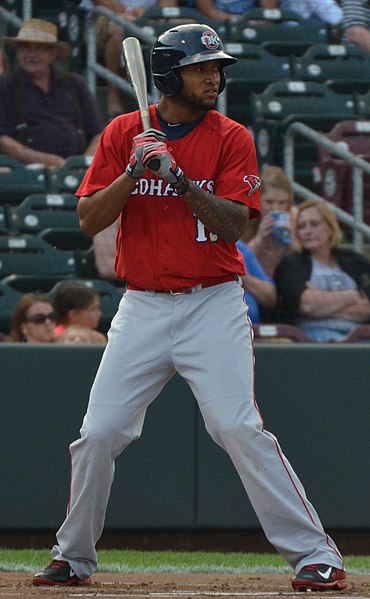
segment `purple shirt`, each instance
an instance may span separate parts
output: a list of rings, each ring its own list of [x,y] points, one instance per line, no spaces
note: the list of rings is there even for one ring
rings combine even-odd
[[[73,73],[77,93],[70,91],[64,81],[64,75],[52,70],[50,90],[46,93],[33,83],[24,71],[19,70],[23,79],[24,95],[24,114],[28,125],[27,130],[28,147],[41,151],[67,157],[82,154],[77,133],[78,125],[78,118],[77,97],[81,99],[82,106],[81,108],[87,144],[97,134],[103,130],[104,125],[95,100],[82,76]],[[13,82],[12,76],[4,75],[0,77],[0,135],[6,135],[16,139]]]

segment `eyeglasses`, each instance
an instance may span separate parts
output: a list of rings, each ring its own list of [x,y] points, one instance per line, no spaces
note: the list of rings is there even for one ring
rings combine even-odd
[[[57,316],[55,312],[51,312],[47,314],[39,313],[38,313],[31,316],[26,319],[25,322],[30,322],[36,324],[42,324],[49,320],[52,322],[56,322],[57,320]]]

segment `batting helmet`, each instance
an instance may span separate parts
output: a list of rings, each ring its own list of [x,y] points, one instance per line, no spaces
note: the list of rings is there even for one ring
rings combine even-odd
[[[223,44],[218,35],[212,28],[204,24],[185,24],[170,29],[159,36],[152,49],[151,56],[151,69],[155,85],[160,92],[167,96],[176,95],[181,90],[183,82],[178,69],[184,66],[211,60],[216,60],[220,62],[220,79],[219,94],[225,88],[225,78],[223,67],[234,63],[237,59],[230,56],[224,52]]]

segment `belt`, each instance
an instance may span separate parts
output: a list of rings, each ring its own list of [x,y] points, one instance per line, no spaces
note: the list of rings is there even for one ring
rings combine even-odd
[[[182,294],[189,294],[197,292],[203,289],[224,283],[239,280],[239,276],[235,274],[229,274],[215,280],[204,282],[192,287],[187,287],[179,289],[163,290],[154,290],[146,289],[133,285],[129,283],[127,286],[127,290],[146,292],[175,295]]]

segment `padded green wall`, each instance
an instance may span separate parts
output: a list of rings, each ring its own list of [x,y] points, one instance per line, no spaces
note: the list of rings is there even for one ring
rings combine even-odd
[[[256,395],[267,429],[276,434],[285,453],[299,475],[325,526],[343,528],[370,527],[369,479],[370,363],[370,345],[353,345],[316,347],[300,345],[278,346],[258,345],[256,349]],[[64,518],[69,488],[69,459],[68,444],[76,438],[86,409],[89,390],[102,353],[99,347],[37,346],[2,344],[0,348],[0,405],[1,409],[0,438],[1,472],[0,529],[56,529]],[[191,391],[181,377],[175,376],[148,410],[142,437],[128,448],[116,461],[116,475],[106,521],[106,528],[174,528],[233,527],[256,528],[258,523],[237,475],[228,457],[208,436]]]

